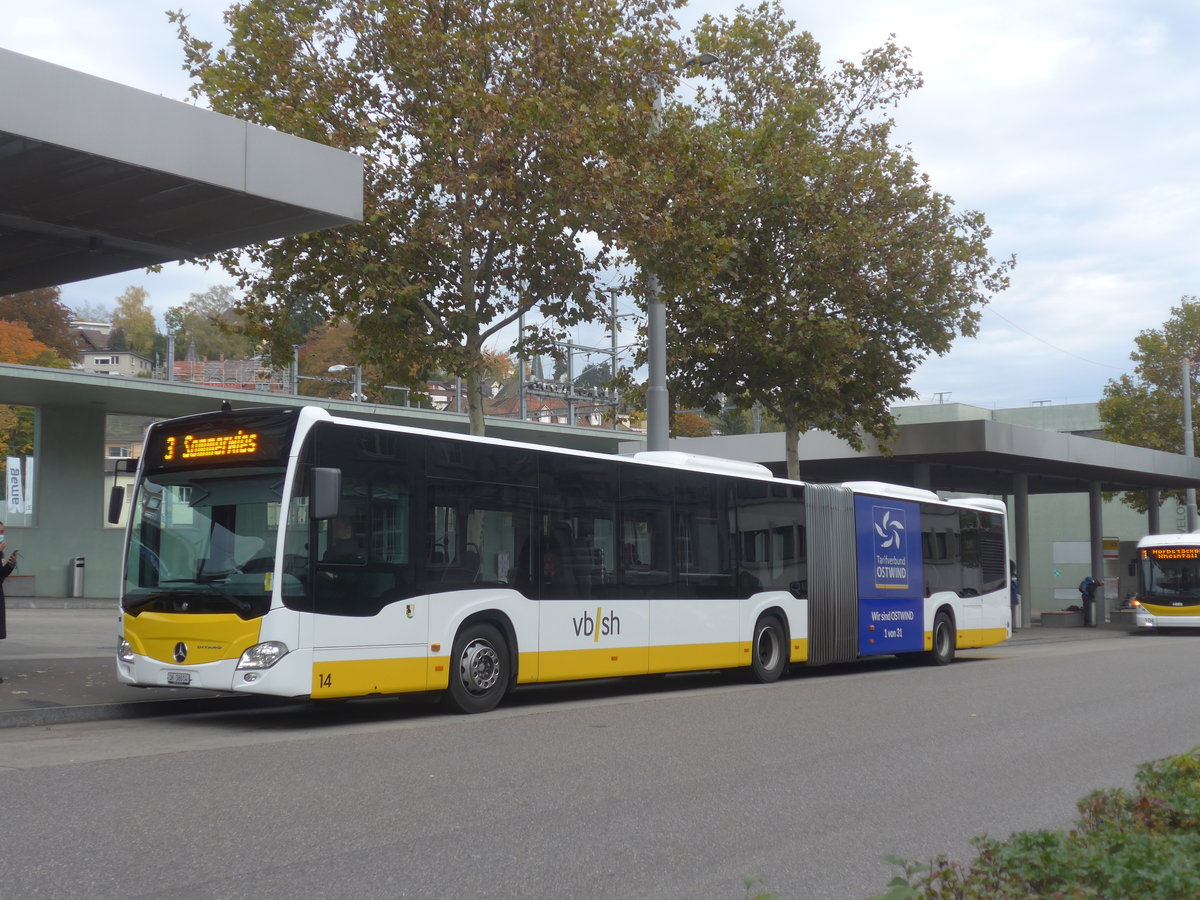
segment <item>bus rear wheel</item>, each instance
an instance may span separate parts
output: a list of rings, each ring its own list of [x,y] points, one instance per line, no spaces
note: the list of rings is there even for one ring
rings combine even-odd
[[[754,680],[761,683],[771,683],[777,681],[782,675],[787,663],[787,641],[783,626],[779,619],[774,616],[762,616],[755,625],[751,653],[751,673]]]
[[[932,648],[928,654],[928,661],[933,665],[942,666],[947,665],[953,661],[955,655],[956,643],[955,630],[951,616],[946,611],[940,611],[935,617],[932,636]]]
[[[511,676],[508,646],[499,630],[490,624],[481,623],[466,627],[457,636],[453,646],[448,700],[454,710],[466,714],[485,712],[495,708],[507,692]]]

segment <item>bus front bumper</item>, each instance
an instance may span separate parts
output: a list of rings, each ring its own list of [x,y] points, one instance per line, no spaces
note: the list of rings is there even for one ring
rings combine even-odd
[[[129,661],[118,657],[116,663],[118,681],[134,686],[178,688],[222,692],[247,693],[287,697],[308,696],[312,689],[312,673],[311,653],[293,650],[268,669],[237,669],[238,660],[229,659],[194,665],[174,665],[135,653]]]
[[[1200,628],[1200,615],[1176,616],[1158,616],[1140,608],[1135,615],[1135,626],[1144,629],[1187,628]]]

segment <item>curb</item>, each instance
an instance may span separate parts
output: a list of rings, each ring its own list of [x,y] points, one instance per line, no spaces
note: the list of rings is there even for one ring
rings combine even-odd
[[[151,700],[66,707],[42,707],[0,712],[0,729],[68,724],[110,720],[144,718],[226,711],[243,711],[293,705],[296,701],[285,698],[228,695],[223,696],[161,700]]]
[[[9,609],[111,609],[115,614],[119,609],[119,604],[116,599],[108,598],[66,598],[44,597],[20,597],[6,596],[5,605]]]

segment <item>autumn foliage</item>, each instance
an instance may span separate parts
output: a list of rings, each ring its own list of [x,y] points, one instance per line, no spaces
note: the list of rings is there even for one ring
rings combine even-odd
[[[0,320],[0,362],[59,368],[66,368],[69,364],[52,348],[35,338],[30,327],[23,322]]]

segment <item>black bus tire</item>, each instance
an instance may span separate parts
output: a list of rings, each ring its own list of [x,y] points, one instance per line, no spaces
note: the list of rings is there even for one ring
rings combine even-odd
[[[487,622],[467,626],[459,632],[454,642],[450,662],[450,678],[447,699],[454,711],[466,714],[486,712],[496,707],[507,692],[512,674],[509,649],[500,631]]]
[[[939,611],[936,615],[933,625],[932,640],[932,648],[928,654],[928,660],[932,665],[941,666],[950,664],[954,660],[956,645],[956,635],[952,618],[946,611]]]
[[[761,616],[755,625],[751,650],[751,675],[754,681],[761,683],[773,683],[779,679],[787,666],[788,658],[786,633],[782,624],[778,618],[772,615]]]

